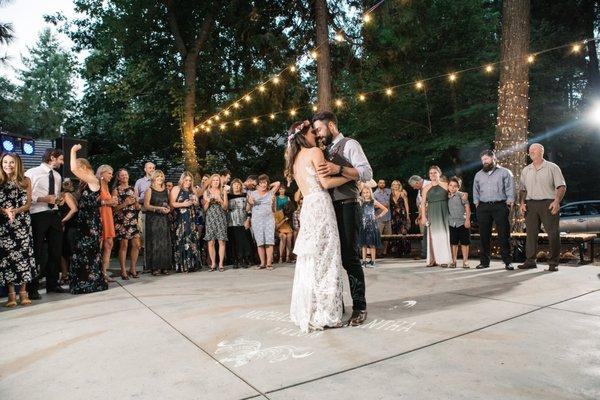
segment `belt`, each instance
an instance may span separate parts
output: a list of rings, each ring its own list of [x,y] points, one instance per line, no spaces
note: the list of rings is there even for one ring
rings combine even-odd
[[[345,199],[341,200],[337,200],[333,201],[333,203],[338,204],[344,205],[347,204],[351,204],[358,203],[358,199]]]
[[[526,202],[539,202],[554,201],[554,199],[527,199]]]
[[[482,205],[480,204],[490,205],[497,204],[506,203],[506,200],[503,200],[499,201],[485,202],[481,202],[478,204]]]

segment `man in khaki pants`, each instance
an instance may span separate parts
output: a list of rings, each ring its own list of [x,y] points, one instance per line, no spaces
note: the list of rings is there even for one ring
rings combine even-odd
[[[550,247],[549,271],[557,271],[560,257],[559,214],[560,203],[566,193],[566,183],[560,168],[554,163],[544,160],[544,147],[538,143],[533,143],[528,150],[532,162],[523,169],[520,180],[520,212],[524,214],[527,233],[526,246],[526,262],[518,266],[519,269],[537,268],[536,260],[540,222],[548,235]]]

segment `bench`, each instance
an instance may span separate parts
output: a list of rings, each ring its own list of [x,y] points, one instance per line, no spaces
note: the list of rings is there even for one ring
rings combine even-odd
[[[581,265],[594,262],[594,241],[598,236],[595,234],[590,234],[583,233],[579,234],[560,234],[561,245],[563,244],[578,245],[580,259],[579,263]],[[381,241],[400,240],[418,241],[422,240],[423,234],[397,234],[395,235],[381,235]],[[525,245],[527,233],[511,233],[511,239],[520,242]],[[541,232],[538,236],[538,243],[548,244],[549,243],[547,234]],[[589,245],[589,260],[585,261],[585,250],[586,244]],[[480,234],[471,234],[471,239],[480,239]],[[492,238],[497,238],[497,233],[492,233]]]

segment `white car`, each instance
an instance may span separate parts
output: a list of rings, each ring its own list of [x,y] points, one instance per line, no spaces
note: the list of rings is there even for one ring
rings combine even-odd
[[[559,231],[569,233],[600,233],[600,201],[582,201],[566,204],[560,208],[560,214]]]

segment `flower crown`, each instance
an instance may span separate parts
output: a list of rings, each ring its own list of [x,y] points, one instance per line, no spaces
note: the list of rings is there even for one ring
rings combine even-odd
[[[295,136],[297,134],[307,127],[310,126],[310,121],[306,120],[305,120],[295,128],[294,132],[288,135],[288,145],[290,144],[292,140]]]

